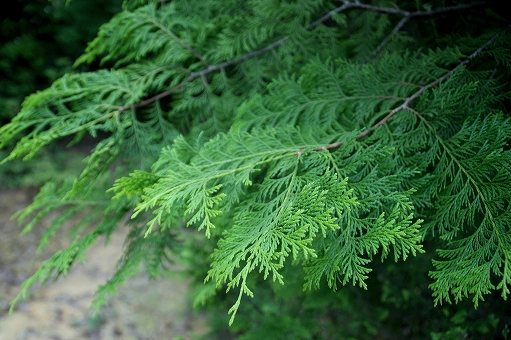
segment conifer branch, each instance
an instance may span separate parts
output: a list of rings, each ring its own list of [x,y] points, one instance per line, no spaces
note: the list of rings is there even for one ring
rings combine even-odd
[[[406,109],[410,109],[410,105],[426,91],[438,85],[438,84],[452,76],[457,70],[469,63],[477,57],[494,42],[498,35],[495,35],[476,50],[452,69],[445,73],[443,75],[427,84],[422,86],[415,92],[404,100],[401,104],[393,109],[386,115],[376,123],[370,127],[364,130],[357,135],[357,139],[363,139],[380,127],[384,125],[398,113]],[[342,146],[342,142],[335,142],[317,149],[317,151],[332,151]]]
[[[335,15],[349,9],[357,8],[377,12],[404,16],[402,20],[398,22],[389,36],[385,38],[377,49],[376,53],[383,48],[393,35],[399,31],[409,19],[413,17],[430,16],[440,14],[447,12],[467,9],[482,5],[485,2],[476,2],[468,4],[447,7],[434,10],[409,12],[398,8],[383,7],[365,4],[357,1],[355,2],[340,0],[343,4],[328,12],[319,18],[311,22],[307,27],[308,30],[312,30],[320,24],[328,20]],[[289,36],[285,36],[264,47],[254,50],[235,58],[216,64],[212,64],[200,70],[192,72],[182,81],[168,90],[162,92],[149,98],[132,105],[120,106],[118,110],[120,112],[132,109],[143,107],[165,98],[178,91],[186,84],[200,77],[204,77],[209,74],[244,62],[276,49],[283,45],[289,40]],[[202,56],[195,56],[202,60]]]
[[[485,26],[478,9],[469,10],[471,23],[456,23],[457,31],[441,40],[454,42],[445,48],[426,49],[431,37],[428,27],[416,26],[405,40],[393,43],[412,18],[439,24],[432,16],[477,7],[482,1],[435,9],[410,5],[399,8],[387,2],[336,1],[323,4],[295,2],[280,7],[272,0],[246,3],[242,12],[236,2],[204,2],[204,7],[191,8],[186,0],[167,6],[132,0],[132,4],[105,25],[80,61],[89,63],[100,58],[114,69],[65,75],[49,88],[28,97],[16,119],[0,129],[0,146],[14,146],[7,159],[30,157],[54,140],[74,134],[76,141],[86,134],[100,137],[80,174],[59,178],[43,187],[34,202],[17,217],[28,223],[24,232],[58,212],[43,235],[39,249],[63,226],[80,218],[74,228],[81,237],[66,250],[55,255],[25,284],[13,305],[38,283],[61,275],[101,235],[110,235],[124,220],[126,211],[133,212],[128,246],[114,276],[98,292],[93,303],[96,309],[144,261],[151,276],[160,272],[180,238],[178,228],[190,225],[206,235],[198,245],[194,237],[182,245],[192,254],[211,255],[195,273],[213,282],[197,293],[197,302],[203,302],[221,289],[239,292],[229,313],[232,321],[244,298],[259,295],[260,286],[253,288],[253,277],[281,284],[298,279],[288,269],[290,265],[303,269],[305,290],[320,288],[325,280],[331,290],[349,284],[366,289],[373,262],[378,255],[398,261],[427,251],[439,254],[429,274],[435,303],[473,296],[475,305],[487,294],[500,289],[505,300],[511,287],[511,242],[509,227],[511,216],[511,152],[508,147],[511,134],[511,121],[508,116],[506,80],[511,72],[509,32],[499,33],[500,23]],[[340,12],[348,15],[350,33],[334,25]],[[279,59],[278,77],[271,75],[272,61]],[[166,97],[173,104],[163,112],[159,100]],[[360,62],[387,51],[391,52],[368,63]],[[416,216],[427,216],[425,226]],[[288,21],[276,18],[308,18]],[[463,19],[459,12],[453,14],[456,20]],[[297,54],[302,45],[306,56]],[[374,16],[385,20],[366,20]],[[275,32],[294,32],[283,36]]]
[[[152,24],[176,41],[180,46],[186,50],[191,54],[198,59],[203,62],[205,61],[205,57],[195,49],[191,46],[186,43],[176,35],[176,34],[166,27],[152,18],[148,16],[147,15],[147,20]]]
[[[119,112],[125,111],[131,109],[143,107],[151,104],[161,99],[165,98],[179,90],[186,84],[200,77],[202,78],[211,73],[213,73],[231,66],[239,64],[278,48],[284,44],[290,39],[287,35],[277,40],[262,48],[254,50],[233,59],[225,61],[221,63],[208,65],[208,66],[200,70],[192,72],[181,82],[170,89],[162,92],[154,96],[133,105],[122,106],[118,108]],[[329,19],[336,14],[352,7],[353,6],[344,4],[330,11],[316,20],[310,23],[306,28],[310,30],[313,29],[321,23]]]

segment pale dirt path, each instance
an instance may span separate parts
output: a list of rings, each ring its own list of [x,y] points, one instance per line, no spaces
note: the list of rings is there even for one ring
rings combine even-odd
[[[15,210],[27,202],[27,195],[20,191],[0,192],[0,307],[0,340],[23,339],[179,339],[192,339],[205,335],[207,331],[204,318],[191,312],[186,296],[188,287],[187,280],[177,275],[168,278],[149,281],[144,275],[140,275],[128,282],[104,308],[99,319],[90,318],[89,307],[95,290],[109,278],[114,271],[116,262],[121,253],[125,234],[121,231],[114,234],[107,245],[101,241],[89,250],[85,263],[77,263],[67,276],[36,291],[30,300],[21,304],[12,315],[7,316],[5,312],[6,303],[17,291],[19,281],[33,270],[38,262],[34,261],[37,236],[19,237],[19,227],[8,221],[8,216]],[[62,246],[67,242],[61,241],[50,245],[54,250]]]

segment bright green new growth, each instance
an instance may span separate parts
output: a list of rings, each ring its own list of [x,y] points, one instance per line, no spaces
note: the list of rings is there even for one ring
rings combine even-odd
[[[0,146],[15,145],[7,159],[33,157],[40,148],[61,137],[101,136],[79,176],[68,182],[47,185],[19,218],[32,218],[29,229],[52,210],[62,209],[46,234],[54,235],[66,219],[89,208],[86,218],[76,228],[76,240],[70,248],[51,257],[32,278],[26,281],[12,306],[36,283],[66,272],[72,262],[101,235],[109,235],[126,212],[133,215],[127,250],[113,279],[100,289],[94,304],[98,306],[147,259],[150,274],[156,275],[183,224],[202,230],[215,246],[206,280],[214,282],[217,289],[236,290],[238,297],[230,311],[232,322],[244,295],[252,298],[251,278],[258,275],[285,285],[284,266],[294,266],[303,271],[304,289],[314,290],[324,282],[333,289],[349,284],[365,287],[374,259],[399,261],[426,252],[438,252],[430,276],[432,293],[437,303],[471,297],[476,305],[489,293],[498,289],[506,300],[511,282],[511,152],[509,147],[511,124],[503,102],[510,98],[506,80],[511,70],[509,30],[496,27],[478,37],[444,38],[436,49],[426,49],[419,38],[399,33],[406,22],[469,9],[479,4],[409,10],[343,1],[299,1],[283,4],[273,1],[174,1],[168,4],[155,1],[125,1],[125,10],[104,25],[77,64],[99,61],[110,69],[65,75],[50,88],[27,98],[21,111],[12,122],[0,129]]]

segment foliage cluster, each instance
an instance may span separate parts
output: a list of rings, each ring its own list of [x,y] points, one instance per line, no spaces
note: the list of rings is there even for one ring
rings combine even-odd
[[[126,250],[112,279],[98,290],[94,304],[97,309],[144,262],[150,275],[160,275],[170,258],[185,263],[198,283],[194,294],[195,304],[228,309],[232,329],[222,331],[255,339],[264,336],[297,338],[378,335],[382,337],[409,336],[451,337],[505,335],[509,322],[502,301],[508,298],[511,279],[511,121],[509,117],[510,35],[508,21],[493,4],[419,1],[396,4],[382,0],[371,4],[354,1],[301,0],[295,1],[159,1],[124,0],[123,10],[104,25],[75,65],[89,65],[90,72],[69,72],[46,89],[27,97],[14,120],[0,129],[0,147],[14,144],[4,161],[31,158],[48,145],[62,138],[92,136],[97,141],[80,174],[71,180],[50,182],[19,216],[29,230],[43,217],[57,208],[61,213],[47,230],[48,237],[55,234],[66,219],[87,212],[75,227],[77,237],[71,246],[50,258],[23,286],[13,306],[30,291],[31,287],[66,272],[91,244],[115,231],[127,213],[131,216]]]

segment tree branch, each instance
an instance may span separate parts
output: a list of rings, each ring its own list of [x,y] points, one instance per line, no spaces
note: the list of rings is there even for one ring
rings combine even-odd
[[[495,35],[452,69],[445,73],[440,77],[425,85],[421,86],[418,90],[408,97],[398,106],[393,109],[385,116],[372,126],[361,132],[357,135],[357,139],[363,139],[380,127],[384,125],[398,113],[404,110],[409,109],[414,110],[409,106],[413,102],[428,90],[436,86],[443,81],[449,78],[458,70],[469,63],[476,58],[495,41],[498,35]],[[335,142],[317,149],[316,151],[332,151],[342,146],[342,142]]]
[[[390,7],[378,6],[362,3],[358,1],[352,1],[340,0],[344,5],[348,5],[352,8],[357,8],[375,12],[398,15],[411,17],[430,16],[445,13],[447,12],[463,10],[486,4],[485,2],[481,1],[458,5],[441,8],[433,10],[421,11],[414,11],[410,12],[396,7]]]
[[[172,38],[174,40],[184,49],[186,50],[196,58],[204,62],[205,60],[204,56],[203,56],[191,46],[186,43],[177,36],[173,31],[169,29],[153,18],[147,15],[142,16],[150,23],[156,27],[161,31]],[[162,4],[164,3],[162,0]]]
[[[311,30],[335,15],[348,9],[360,9],[389,14],[401,15],[403,18],[394,28],[390,35],[386,37],[377,49],[382,49],[394,33],[397,33],[408,20],[413,17],[430,16],[447,12],[461,10],[470,8],[484,4],[484,2],[477,2],[442,8],[434,10],[409,12],[398,8],[376,6],[357,2],[347,1],[341,0],[342,5],[335,8],[307,25],[307,29]],[[236,65],[276,49],[283,45],[289,40],[289,36],[285,36],[264,47],[254,50],[230,60],[225,61],[221,63],[209,65],[203,69],[192,72],[180,83],[165,91],[132,105],[119,106],[118,110],[119,112],[142,107],[149,105],[174,93],[181,89],[185,84],[194,80],[197,78],[202,77],[230,66]]]
[[[382,13],[398,15],[402,16],[401,20],[395,25],[391,32],[387,35],[373,52],[370,57],[376,57],[396,33],[400,31],[405,24],[412,18],[419,17],[431,16],[453,11],[458,11],[472,8],[486,4],[483,2],[475,2],[442,8],[434,10],[409,12],[398,8],[376,6],[362,3],[355,1],[356,2],[340,0],[341,2],[354,8],[364,9],[370,11]]]
[[[154,96],[133,105],[122,106],[118,108],[119,112],[125,111],[129,109],[143,107],[166,97],[174,93],[181,88],[187,83],[192,81],[197,78],[206,76],[207,75],[230,66],[236,65],[278,48],[289,40],[289,36],[285,36],[260,49],[254,50],[235,58],[221,63],[208,65],[207,67],[198,71],[191,72],[184,80],[170,89],[162,92]],[[344,4],[330,11],[318,19],[310,23],[306,28],[310,30],[314,28],[334,15],[352,7],[353,6]]]
[[[371,57],[375,57],[380,54],[380,53],[386,45],[396,33],[400,31],[401,29],[411,17],[409,16],[403,16],[401,20],[396,24],[392,30],[382,41],[377,47],[371,54]]]
[[[286,36],[258,50],[254,50],[231,60],[216,64],[209,65],[205,68],[191,73],[181,82],[170,89],[162,92],[154,96],[133,105],[124,106],[118,107],[120,112],[130,109],[142,107],[146,106],[166,97],[179,90],[186,84],[200,77],[204,77],[208,74],[212,73],[230,66],[238,64],[277,48],[283,44],[288,40],[288,37]]]
[[[345,4],[334,9],[328,12],[316,20],[310,23],[307,28],[311,29],[317,26],[323,22],[329,19],[336,14],[337,14],[345,10],[354,7],[352,6],[354,5],[345,3]]]

